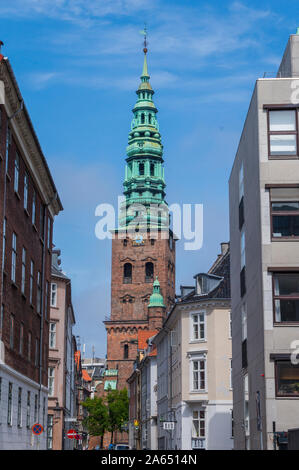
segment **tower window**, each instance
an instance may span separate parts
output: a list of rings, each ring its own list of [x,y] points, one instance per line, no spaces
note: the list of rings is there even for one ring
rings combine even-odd
[[[144,174],[144,165],[145,164],[141,163],[139,165],[139,173],[142,177]]]
[[[129,356],[129,348],[128,344],[125,344],[124,347],[124,359],[127,359]]]
[[[149,114],[148,119],[149,124],[151,124],[151,118],[152,118],[151,114]]]
[[[141,124],[144,124],[145,120],[145,116],[143,112],[141,115]]]
[[[150,175],[153,176],[155,175],[155,166],[152,162],[150,165]]]
[[[152,262],[147,262],[145,266],[145,281],[147,282],[151,282],[153,281],[154,273],[154,266]]]
[[[125,263],[124,266],[124,272],[123,283],[132,283],[132,264],[128,263]]]

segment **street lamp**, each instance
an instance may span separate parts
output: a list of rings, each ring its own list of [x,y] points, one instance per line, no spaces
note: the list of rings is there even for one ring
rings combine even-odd
[[[61,408],[60,409],[58,400],[56,400],[56,404],[54,408],[53,407],[54,415],[54,419],[59,420],[60,416],[60,412]]]

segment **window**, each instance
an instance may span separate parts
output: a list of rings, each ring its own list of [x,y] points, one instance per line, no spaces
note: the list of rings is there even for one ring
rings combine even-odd
[[[127,359],[129,356],[129,348],[128,344],[125,344],[124,347],[124,359]]]
[[[191,333],[191,340],[204,340],[205,338],[205,312],[199,312],[201,313],[196,313],[191,315],[192,330]]]
[[[244,401],[244,425],[245,435],[249,437],[250,430],[249,411],[249,387],[248,374],[245,374],[243,378]]]
[[[30,426],[30,418],[31,410],[31,406],[30,391],[28,391],[27,394],[27,402],[26,419],[26,426],[29,430]]]
[[[284,272],[282,273],[273,273],[274,305],[275,318],[275,322],[279,323],[286,322],[299,322],[299,272]]]
[[[48,415],[47,430],[47,449],[52,449],[53,445],[53,415]]]
[[[123,283],[132,283],[132,264],[128,263],[125,263],[124,266],[124,272]]]
[[[10,348],[13,349],[14,345],[14,317],[11,313],[10,318]]]
[[[34,272],[34,263],[31,259],[30,270],[30,293],[29,297],[30,303],[31,305],[33,302],[33,288]]]
[[[54,374],[55,372],[54,367],[49,367],[48,370],[48,384],[49,396],[54,396]]]
[[[25,173],[24,178],[24,209],[28,210],[28,193],[29,179],[27,173]]]
[[[242,230],[241,235],[240,245],[241,259],[241,270],[245,265],[245,234],[244,230]]]
[[[49,347],[51,348],[55,348],[56,344],[56,323],[52,322],[50,323],[49,332]]]
[[[23,354],[23,350],[24,334],[24,327],[23,323],[21,323],[20,328],[20,333],[19,350],[19,354],[21,355]]]
[[[41,310],[41,274],[38,270],[37,277],[37,306],[36,304],[37,313],[40,314]]]
[[[139,166],[139,175],[143,176],[144,174],[144,163],[140,163]]]
[[[12,401],[13,385],[10,381],[9,383],[8,392],[8,399],[7,416],[7,424],[10,426],[12,426]]]
[[[11,276],[11,280],[14,282],[16,282],[16,271],[17,253],[17,236],[14,232],[12,235],[12,259]]]
[[[56,307],[57,303],[57,284],[53,283],[51,283],[51,307]]]
[[[195,410],[194,412],[193,410],[192,429],[192,437],[195,438],[205,437],[205,411],[203,410]]]
[[[141,115],[141,124],[144,124],[145,120],[145,116],[143,112]]]
[[[295,201],[271,202],[272,227],[272,238],[291,237],[299,237],[299,200]]]
[[[147,262],[145,265],[145,282],[153,282],[154,274],[154,266],[152,262]]]
[[[269,156],[297,156],[297,135],[296,112],[295,110],[275,110],[269,111]]]
[[[35,225],[36,221],[36,194],[34,190],[33,189],[32,205],[32,224]]]
[[[276,396],[281,397],[286,396],[290,396],[299,397],[299,365],[294,365],[288,361],[276,361],[275,365],[276,373]]]
[[[20,165],[20,161],[18,153],[17,152],[15,157],[14,174],[14,191],[17,192],[18,192],[19,186],[19,175]]]
[[[202,360],[192,360],[193,377],[191,378],[193,379],[192,384],[192,390],[195,391],[205,391],[206,387],[206,363],[205,359],[200,359]]]
[[[22,270],[21,287],[21,291],[24,295],[25,293],[25,289],[26,271],[26,250],[23,246],[22,253]]]
[[[18,389],[18,400],[17,417],[17,425],[18,427],[22,427],[22,389],[20,386]]]
[[[30,331],[28,334],[28,361],[31,361],[31,351],[32,335]]]
[[[150,165],[150,174],[151,176],[155,176],[155,166],[152,162]]]

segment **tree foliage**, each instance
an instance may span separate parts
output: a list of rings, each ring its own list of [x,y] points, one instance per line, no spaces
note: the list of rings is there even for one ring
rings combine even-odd
[[[111,442],[113,442],[113,435],[115,431],[123,431],[124,424],[128,421],[129,415],[129,401],[127,389],[125,388],[121,390],[110,390],[107,396],[107,400],[109,419],[109,430],[111,433]]]
[[[109,418],[108,411],[107,407],[103,401],[103,399],[95,396],[93,399],[89,398],[82,402],[82,406],[88,410],[88,416],[84,419],[84,423],[87,427],[90,435],[95,436],[103,436],[109,426]]]

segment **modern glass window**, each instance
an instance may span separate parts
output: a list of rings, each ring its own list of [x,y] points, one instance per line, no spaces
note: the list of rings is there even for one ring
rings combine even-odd
[[[19,348],[19,354],[22,355],[23,355],[23,351],[24,335],[24,326],[22,322],[20,325],[20,331]]]
[[[36,307],[38,315],[41,311],[41,278],[41,274],[38,270],[37,277],[37,302]]]
[[[193,360],[192,363],[192,374],[193,372],[192,381],[192,387],[193,391],[205,391],[206,387],[206,361],[203,359],[199,360]]]
[[[123,273],[123,283],[132,283],[132,264],[130,263],[126,263],[124,264]]]
[[[29,299],[31,305],[33,302],[33,289],[34,271],[34,263],[31,259],[30,268],[30,292]]]
[[[203,312],[199,312],[201,313],[196,313],[191,315],[192,329],[192,333],[191,340],[204,340],[205,338],[205,313]]]
[[[7,424],[10,426],[12,426],[12,399],[13,389],[13,385],[10,381],[9,383],[8,390],[8,398],[7,415]]]
[[[30,391],[27,391],[27,402],[26,419],[26,426],[29,430],[30,426],[30,422],[31,406],[31,402]]]
[[[28,175],[29,174],[25,173],[24,178],[24,209],[28,210],[28,194],[29,180]]]
[[[288,237],[299,237],[299,201],[292,201],[288,202],[284,201],[282,202],[272,202],[272,236],[275,238]]]
[[[270,149],[269,156],[284,156],[297,155],[297,135],[296,112],[295,110],[273,110],[269,112],[269,139]]]
[[[27,349],[28,357],[27,355],[28,361],[31,361],[31,349],[32,339],[32,335],[30,331],[28,334],[28,351]]]
[[[17,426],[20,427],[22,426],[22,389],[20,386],[18,389],[18,399],[17,416]]]
[[[275,322],[281,323],[284,322],[299,322],[299,272],[284,272],[282,273],[273,273],[274,302],[275,318]]]
[[[56,324],[55,322],[51,322],[49,326],[49,347],[51,348],[55,348],[56,346]]]
[[[276,375],[276,396],[281,397],[285,396],[294,397],[299,397],[299,365],[294,365],[289,361],[278,361],[275,363]]]
[[[13,349],[14,347],[14,317],[11,313],[10,318],[10,348]]]
[[[153,282],[154,274],[154,264],[151,262],[147,262],[145,265],[145,282]]]
[[[12,235],[12,257],[11,276],[11,280],[14,282],[16,282],[16,272],[17,254],[17,236],[14,232]]]
[[[55,283],[51,283],[51,304],[50,302],[51,307],[56,307],[57,303],[57,284]]]
[[[20,159],[18,154],[17,152],[15,157],[14,174],[14,191],[17,192],[18,192],[19,186],[19,179],[20,163]]]
[[[195,410],[193,411],[192,422],[192,437],[195,438],[204,438],[205,436],[205,411],[203,410]]]
[[[21,291],[24,295],[25,294],[25,290],[26,276],[26,250],[23,246],[22,253],[22,270],[21,287]]]
[[[54,381],[55,371],[54,367],[49,367],[48,370],[48,384],[49,396],[54,396]]]
[[[34,190],[33,189],[32,204],[32,224],[35,225],[36,221],[36,194]]]

